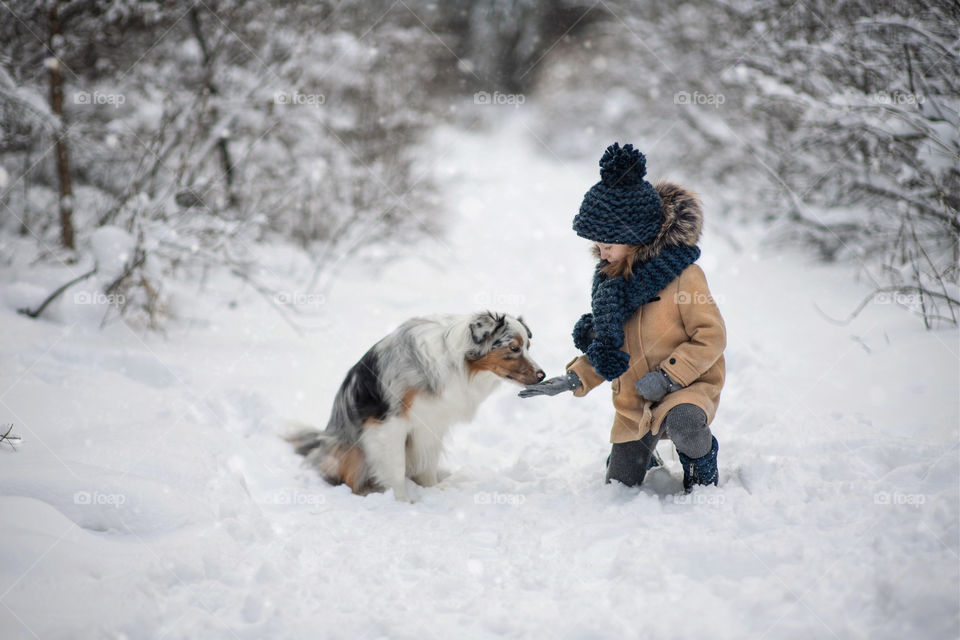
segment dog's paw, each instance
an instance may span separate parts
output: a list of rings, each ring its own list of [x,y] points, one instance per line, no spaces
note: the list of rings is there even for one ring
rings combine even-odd
[[[405,488],[399,489],[399,490],[394,488],[388,491],[392,491],[394,498],[397,502],[413,503],[414,501],[409,495]]]

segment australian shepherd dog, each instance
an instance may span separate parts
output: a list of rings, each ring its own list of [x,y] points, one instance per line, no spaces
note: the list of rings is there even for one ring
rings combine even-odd
[[[297,450],[330,484],[347,484],[355,494],[392,490],[397,500],[409,500],[405,483],[408,477],[424,488],[435,485],[444,436],[452,424],[471,421],[480,403],[492,393],[503,378],[522,385],[538,383],[546,374],[528,355],[532,334],[522,318],[488,312],[474,314],[421,317],[408,320],[373,346],[347,373],[333,403],[330,419],[324,431],[305,431],[289,438]]]

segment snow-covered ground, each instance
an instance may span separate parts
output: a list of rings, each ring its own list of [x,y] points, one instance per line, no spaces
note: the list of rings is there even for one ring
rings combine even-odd
[[[262,248],[264,266],[291,283],[287,296],[303,306],[304,336],[296,334],[258,295],[240,287],[182,290],[166,334],[139,331],[115,322],[98,329],[102,307],[78,305],[70,293],[40,322],[17,315],[14,308],[38,301],[64,275],[12,269],[0,277],[0,424],[12,424],[24,441],[0,455],[0,638],[446,638],[450,637],[673,638],[956,638],[960,632],[958,562],[958,331],[929,332],[897,305],[874,303],[846,327],[823,316],[844,317],[870,289],[851,280],[848,268],[820,266],[799,252],[762,249],[762,228],[730,227],[710,215],[722,194],[700,188],[708,213],[701,263],[728,324],[727,383],[713,429],[720,442],[720,485],[682,496],[677,456],[667,441],[659,446],[668,468],[655,471],[641,490],[602,484],[612,410],[606,387],[581,400],[568,396],[521,400],[507,383],[482,407],[475,422],[453,429],[444,466],[451,474],[435,489],[412,488],[416,504],[400,504],[387,494],[361,498],[319,481],[277,436],[294,421],[323,425],[343,373],[374,341],[411,315],[488,308],[522,314],[534,331],[532,356],[553,375],[574,355],[569,328],[587,307],[592,258],[569,226],[584,191],[598,178],[595,160],[562,163],[540,148],[519,118],[489,133],[440,132],[435,172],[453,214],[448,235],[424,240],[383,267],[373,249],[349,254],[323,290],[308,292],[309,267],[290,252]]]

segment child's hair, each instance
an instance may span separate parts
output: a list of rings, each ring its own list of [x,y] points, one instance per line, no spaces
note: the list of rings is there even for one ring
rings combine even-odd
[[[621,276],[628,280],[633,274],[633,267],[636,260],[641,251],[642,246],[636,245],[630,245],[628,253],[624,259],[614,263],[610,263],[605,261],[601,261],[605,265],[601,267],[601,271],[610,278],[619,277]],[[601,260],[599,247],[596,244],[592,244],[592,253],[597,260]]]

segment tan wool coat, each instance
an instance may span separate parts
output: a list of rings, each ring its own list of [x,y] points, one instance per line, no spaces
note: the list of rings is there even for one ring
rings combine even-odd
[[[638,308],[624,324],[624,351],[630,354],[629,369],[612,383],[613,403],[616,412],[610,438],[613,444],[638,440],[650,431],[657,434],[668,411],[680,403],[691,403],[704,410],[709,425],[715,417],[725,377],[724,351],[726,344],[726,330],[722,316],[709,290],[704,273],[698,265],[692,263],[653,300]],[[665,238],[676,240],[677,228],[686,242],[693,244],[699,237],[702,220],[699,203],[692,194],[670,183],[657,184],[666,214]],[[668,394],[659,403],[651,403],[637,393],[634,383],[647,373],[661,369],[684,388]],[[573,394],[581,398],[605,380],[594,369],[585,354],[566,364],[566,370],[576,372],[583,384]]]

